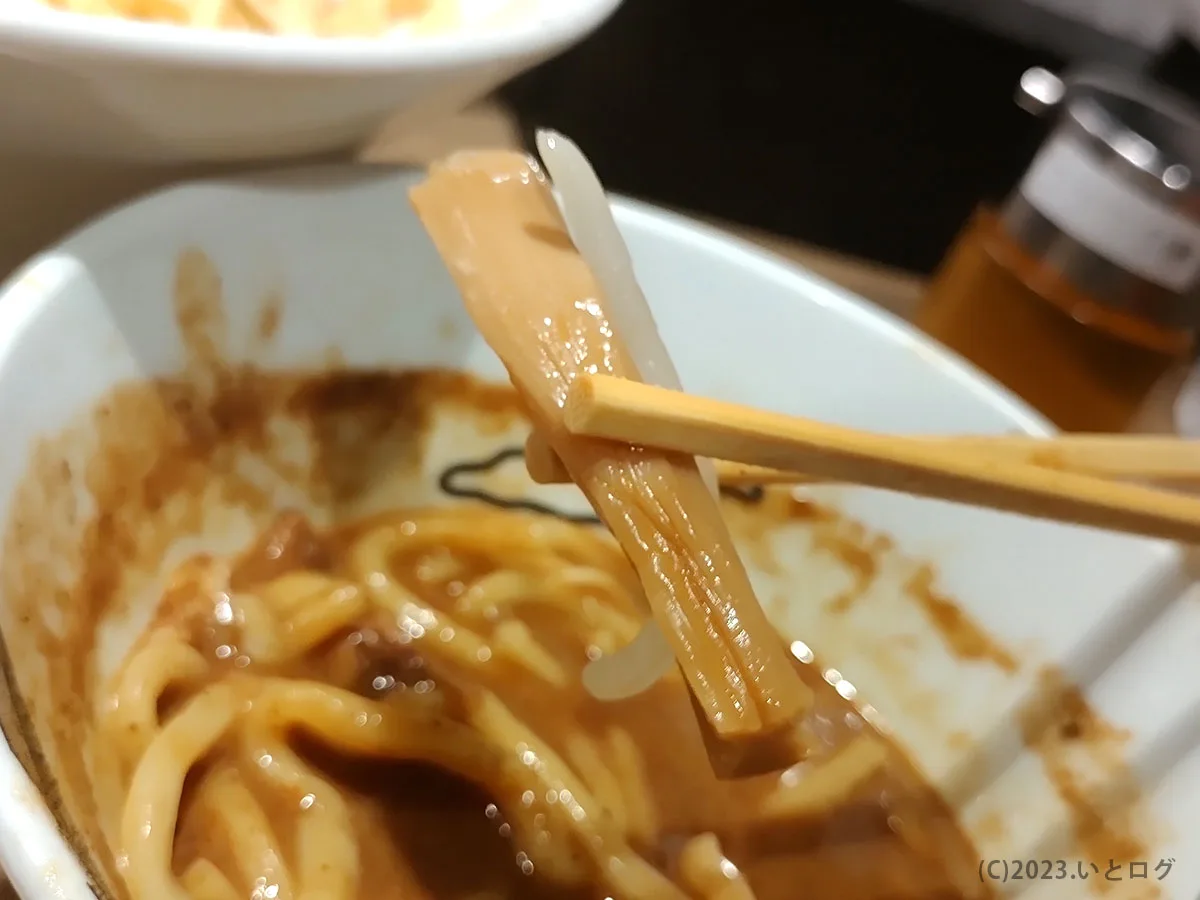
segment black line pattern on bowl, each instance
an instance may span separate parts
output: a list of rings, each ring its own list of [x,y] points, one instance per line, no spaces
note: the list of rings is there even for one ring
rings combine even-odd
[[[503,497],[463,482],[465,477],[491,472],[512,459],[523,459],[524,447],[508,447],[482,460],[461,462],[450,465],[438,477],[438,487],[446,495],[454,498],[476,500],[500,509],[519,509],[550,516],[573,523],[589,525],[599,525],[601,521],[593,514],[571,513],[548,504],[526,498]],[[747,505],[757,505],[762,501],[765,492],[762,486],[744,488],[721,486],[721,495]]]

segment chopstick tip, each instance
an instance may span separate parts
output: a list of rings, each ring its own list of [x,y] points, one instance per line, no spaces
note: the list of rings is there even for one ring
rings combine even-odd
[[[563,411],[563,419],[566,429],[573,434],[586,433],[593,416],[596,397],[596,387],[591,377],[587,375],[580,375],[573,381],[568,390]]]

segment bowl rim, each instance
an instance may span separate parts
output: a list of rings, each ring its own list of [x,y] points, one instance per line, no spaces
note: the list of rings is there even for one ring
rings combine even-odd
[[[623,0],[568,0],[560,7],[540,2],[536,9],[491,27],[455,29],[428,35],[392,35],[370,38],[324,38],[304,36],[278,36],[247,32],[196,29],[170,24],[96,16],[50,9],[31,15],[0,15],[0,46],[6,54],[41,61],[44,57],[58,56],[81,61],[101,61],[204,69],[345,74],[442,70],[552,53],[586,36],[612,15]]]
[[[799,263],[735,233],[725,228],[649,202],[608,192],[616,222],[659,234],[704,255],[724,256],[759,279],[782,280],[796,293],[806,293],[814,303],[834,308],[857,326],[926,359],[941,377],[956,382],[983,403],[1002,414],[1010,423],[1009,429],[1041,438],[1059,433],[1052,422],[1009,388],[921,331],[916,325],[886,308],[815,273]],[[19,302],[6,302],[14,292],[22,294],[22,278],[46,260],[62,254],[87,256],[90,246],[105,245],[111,228],[128,228],[131,233],[144,232],[176,198],[204,188],[232,190],[304,188],[368,184],[374,181],[415,178],[424,172],[424,167],[407,164],[361,162],[283,166],[237,174],[190,179],[142,193],[96,214],[26,260],[0,282],[0,357],[28,315],[32,317],[49,297],[43,293]],[[784,305],[779,312],[786,319],[788,312]],[[599,0],[616,4],[622,0]]]
[[[1058,433],[1058,428],[1046,417],[1007,387],[922,331],[913,323],[890,310],[816,273],[800,263],[728,230],[736,225],[720,227],[662,207],[618,194],[609,194],[618,223],[640,224],[650,230],[658,230],[679,243],[692,242],[700,252],[707,254],[728,254],[760,278],[785,277],[798,288],[802,282],[812,302],[837,307],[842,315],[860,327],[894,343],[903,345],[932,364],[940,377],[961,384],[982,404],[992,407],[1010,421],[1010,430],[1037,437],[1049,437]]]

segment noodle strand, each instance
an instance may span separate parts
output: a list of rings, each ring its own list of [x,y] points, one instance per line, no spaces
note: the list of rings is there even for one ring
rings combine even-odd
[[[349,800],[292,744],[299,735],[344,758],[430,764],[486,789],[495,800],[528,873],[568,886],[600,885],[621,900],[742,900],[748,894],[712,894],[706,886],[678,887],[632,848],[654,845],[660,828],[643,759],[628,731],[611,727],[595,737],[570,733],[560,754],[485,684],[492,656],[500,657],[559,693],[576,677],[517,613],[524,607],[551,610],[579,651],[628,640],[637,632],[638,597],[630,569],[614,546],[583,531],[531,516],[497,515],[466,508],[424,511],[362,528],[345,547],[348,580],[322,571],[268,569],[261,583],[218,561],[199,559],[186,562],[168,588],[180,611],[163,610],[159,622],[130,652],[97,719],[128,786],[113,849],[125,855],[124,875],[134,900],[350,900],[363,895],[361,862]],[[322,680],[280,674],[337,646],[356,654],[367,639],[350,637],[380,616],[385,669],[364,669],[371,684],[397,685],[379,700]],[[219,829],[228,858],[223,870],[207,852],[176,861],[176,828],[185,807],[203,810],[205,826]],[[457,583],[456,618],[422,600],[422,591]],[[369,658],[336,651],[329,663],[351,685]],[[450,665],[450,680],[418,671],[417,682],[400,684],[409,651],[412,663]],[[198,648],[220,633],[216,654],[208,659]],[[267,553],[282,559],[287,550],[273,538]],[[291,810],[280,820],[266,808]]]
[[[229,684],[215,684],[191,699],[152,741],[139,762],[133,777],[122,820],[121,835],[128,861],[128,879],[136,896],[161,900],[188,900],[188,894],[172,874],[173,844],[184,780],[191,767],[214,746],[234,720],[238,707],[236,694]]]

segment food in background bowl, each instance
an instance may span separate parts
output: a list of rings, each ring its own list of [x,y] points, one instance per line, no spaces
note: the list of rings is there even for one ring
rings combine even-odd
[[[413,33],[427,33],[453,26],[460,18],[459,4],[471,0],[42,0],[52,7],[67,12],[178,25],[203,29],[221,29],[279,35],[338,37],[373,37],[400,29]]]
[[[217,163],[294,159],[359,148],[390,121],[396,128],[419,129],[441,116],[449,116],[587,36],[613,12],[620,0],[329,0],[246,0],[187,0],[146,0],[147,5],[114,6],[155,18],[65,13],[37,0],[23,0],[0,11],[0,102],[6,127],[0,131],[0,159],[38,160],[45,170],[32,176],[39,182],[76,184],[81,156],[96,179],[106,178],[105,163],[120,177],[124,165]],[[53,201],[48,188],[15,219],[36,215]],[[0,194],[28,194],[29,178],[9,191],[0,166]],[[158,18],[159,2],[178,3],[173,18]],[[193,20],[230,27],[184,27]],[[392,25],[398,13],[412,14]]]

